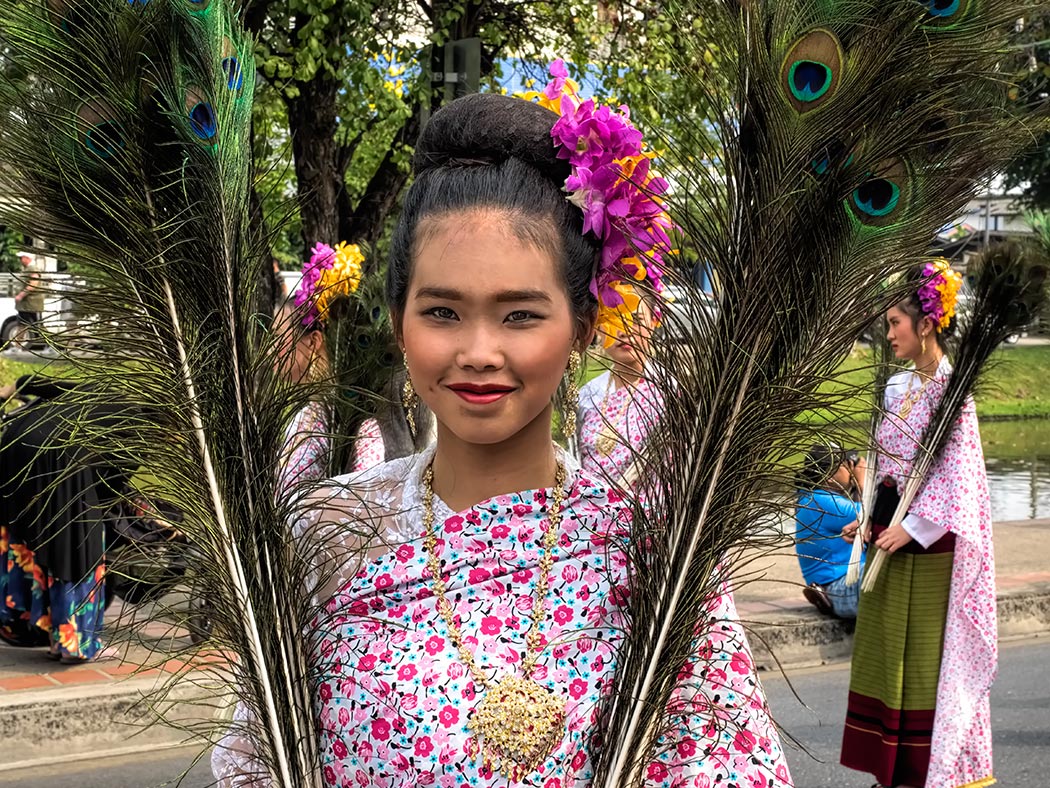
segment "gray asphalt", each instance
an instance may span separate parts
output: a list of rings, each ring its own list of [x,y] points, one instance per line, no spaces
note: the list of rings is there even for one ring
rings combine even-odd
[[[1001,644],[999,672],[992,693],[992,714],[995,775],[1003,788],[1046,788],[1050,781],[1050,638],[1040,638]],[[847,665],[789,674],[788,680],[774,675],[763,675],[763,683],[772,709],[778,721],[810,754],[789,747],[789,764],[797,788],[869,788],[875,780],[871,776],[843,768],[838,763],[849,676]]]
[[[1001,646],[999,676],[993,690],[992,707],[996,772],[1001,788],[1046,788],[1050,779],[1050,638],[1018,641]],[[763,680],[770,703],[780,723],[810,754],[789,747],[789,762],[797,788],[868,788],[874,780],[869,776],[843,769],[837,762],[848,679],[847,666],[839,666],[790,674],[789,681],[775,675],[764,675]],[[173,750],[128,757],[85,761],[48,768],[0,774],[0,787],[20,785],[29,788],[151,788],[167,785],[185,788],[205,788],[213,783],[205,761],[193,766],[193,753],[186,750]],[[181,783],[176,782],[187,769],[191,769]],[[792,686],[802,701],[793,697]]]

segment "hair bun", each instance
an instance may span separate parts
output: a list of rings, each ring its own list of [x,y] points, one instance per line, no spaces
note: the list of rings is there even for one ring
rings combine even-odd
[[[413,161],[413,168],[416,174],[447,165],[500,164],[512,158],[517,159],[534,167],[559,186],[569,177],[570,163],[559,158],[550,132],[558,119],[557,114],[530,101],[503,95],[489,93],[464,96],[443,107],[435,113],[421,134]]]

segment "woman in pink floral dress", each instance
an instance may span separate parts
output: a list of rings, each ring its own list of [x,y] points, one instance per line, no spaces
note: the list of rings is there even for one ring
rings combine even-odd
[[[293,416],[286,429],[280,469],[280,488],[290,493],[298,484],[307,484],[324,478],[326,458],[329,442],[324,403],[312,400]],[[319,379],[326,374],[327,362],[322,325],[317,320],[304,328],[301,321],[302,311],[289,300],[278,311],[276,323],[284,344],[280,353],[281,373],[288,381],[296,383]],[[373,418],[362,422],[355,445],[354,471],[360,471],[380,464],[384,459],[384,446],[378,422]]]
[[[618,497],[551,442],[552,399],[574,355],[587,348],[604,303],[591,291],[602,246],[561,190],[571,172],[550,138],[557,115],[533,103],[487,93],[459,99],[433,116],[417,146],[414,178],[393,240],[386,292],[412,383],[409,396],[418,395],[437,417],[437,443],[425,452],[331,481],[306,507],[295,527],[317,545],[315,594],[321,610],[312,629],[320,735],[320,782],[326,786],[459,786],[561,788],[591,786],[600,702],[610,684],[622,635],[627,569],[622,544],[630,511]],[[683,666],[672,715],[677,729],[644,766],[647,784],[662,786],[754,788],[791,785],[778,737],[772,725],[751,726],[755,713],[765,713],[749,652],[728,647],[732,634],[713,631],[695,667]],[[212,755],[219,786],[276,786],[255,746],[250,711],[239,707],[233,729]]]
[[[861,594],[841,761],[846,766],[873,774],[880,785],[919,788],[978,788],[994,784],[989,699],[997,662],[996,607],[991,515],[984,460],[973,400],[967,402],[950,438],[899,526],[885,527],[897,505],[898,491],[909,477],[919,441],[939,401],[951,369],[943,350],[944,337],[951,329],[954,303],[950,287],[923,298],[919,286],[930,274],[915,271],[916,294],[888,311],[889,339],[898,358],[914,362],[914,367],[891,377],[885,395],[885,414],[879,431],[878,494],[872,515],[872,543],[892,552],[872,591]]]

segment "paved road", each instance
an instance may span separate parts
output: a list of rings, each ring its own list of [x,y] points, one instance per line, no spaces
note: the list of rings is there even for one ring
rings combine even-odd
[[[1050,638],[1004,644],[1001,650],[1000,674],[993,691],[993,719],[997,777],[1002,788],[1047,788],[1050,771],[1050,647]],[[799,750],[791,751],[789,760],[797,788],[868,788],[873,779],[836,765],[849,671],[842,666],[796,673],[791,676],[792,686],[809,708],[802,707],[783,678],[768,675],[763,682],[778,719],[821,763]],[[193,763],[193,754],[181,749],[131,757],[86,761],[55,768],[0,774],[0,788],[17,785],[35,788],[149,788],[172,784]],[[205,788],[212,783],[206,762],[193,766],[180,788]]]
[[[210,768],[206,761],[193,765],[196,752],[184,748],[124,757],[80,761],[64,765],[0,774],[0,788],[11,788],[15,786],[29,788],[159,788],[166,786],[185,788],[206,788],[213,785]],[[184,780],[178,780],[190,768]]]
[[[1050,782],[1050,674],[1050,638],[1001,644],[999,674],[992,692],[993,735],[996,777],[1003,788],[1045,788]],[[867,788],[873,783],[873,777],[838,766],[838,761],[849,676],[846,666],[795,673],[789,676],[792,687],[809,709],[793,696],[786,680],[772,676],[764,677],[764,685],[776,718],[814,757],[797,749],[789,754],[789,763],[797,788]]]

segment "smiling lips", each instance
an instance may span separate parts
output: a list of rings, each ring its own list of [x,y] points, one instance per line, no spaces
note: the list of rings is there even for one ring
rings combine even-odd
[[[514,387],[492,384],[485,385],[463,383],[449,385],[448,388],[469,404],[482,405],[494,403],[514,391]]]

